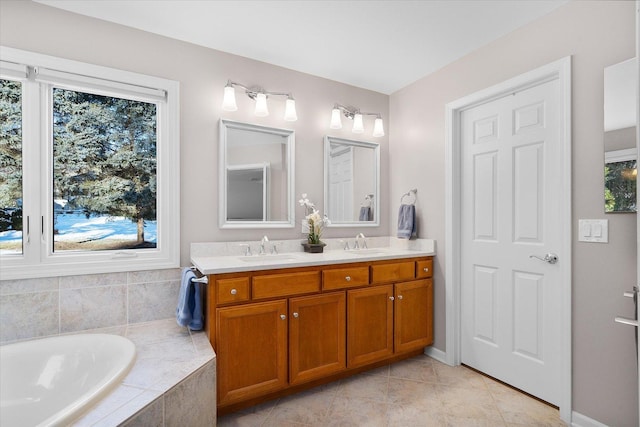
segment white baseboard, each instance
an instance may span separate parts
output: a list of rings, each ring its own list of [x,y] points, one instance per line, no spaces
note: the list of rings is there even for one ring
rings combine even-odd
[[[443,363],[447,364],[446,359],[446,352],[443,352],[443,351],[431,346],[432,347],[426,347],[424,353],[426,355],[442,363]]]
[[[608,427],[607,425],[590,418],[577,412],[573,411],[571,419],[571,427]]]

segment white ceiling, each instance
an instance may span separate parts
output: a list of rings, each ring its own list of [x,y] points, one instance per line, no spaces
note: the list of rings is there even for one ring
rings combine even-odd
[[[383,93],[389,94],[437,70],[488,43],[550,12],[569,0],[540,0],[382,1],[330,1],[318,0],[296,1],[222,1],[166,0],[162,1],[100,0],[34,0],[40,3],[227,52]]]

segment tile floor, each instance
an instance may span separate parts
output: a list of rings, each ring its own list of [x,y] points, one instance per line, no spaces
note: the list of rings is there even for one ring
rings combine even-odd
[[[382,426],[387,427],[456,426],[565,426],[555,409],[463,366],[451,367],[426,356],[419,356],[414,358],[290,396],[218,418],[218,427],[239,426],[298,427],[303,426]]]

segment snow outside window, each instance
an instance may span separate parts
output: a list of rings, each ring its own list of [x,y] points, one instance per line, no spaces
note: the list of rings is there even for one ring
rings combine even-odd
[[[3,279],[127,271],[179,267],[179,137],[178,82],[71,61],[0,46],[0,173],[0,274]]]

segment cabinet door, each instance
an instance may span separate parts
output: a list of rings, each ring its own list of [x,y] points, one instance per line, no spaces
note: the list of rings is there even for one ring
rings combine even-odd
[[[384,285],[347,291],[347,366],[352,367],[365,365],[388,357],[393,354],[393,285]]]
[[[432,279],[424,279],[395,284],[395,332],[394,343],[396,353],[404,352],[414,350],[428,346],[433,343],[433,327],[432,323],[433,313],[433,294]]]
[[[287,304],[286,299],[264,303],[257,303],[217,309],[217,361],[218,404],[223,405],[257,396],[283,388],[287,385]]]
[[[323,377],[345,369],[346,365],[346,327],[345,320],[346,302],[345,291],[305,297],[293,298],[289,300],[289,350],[290,384],[296,384]]]

